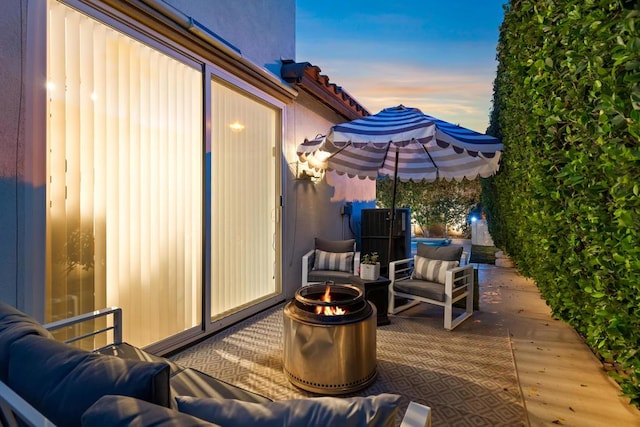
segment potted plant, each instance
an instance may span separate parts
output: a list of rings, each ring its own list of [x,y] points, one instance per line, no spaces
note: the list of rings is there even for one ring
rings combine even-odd
[[[380,275],[380,267],[379,256],[377,252],[371,252],[373,253],[363,255],[360,267],[360,278],[364,280],[377,280]]]

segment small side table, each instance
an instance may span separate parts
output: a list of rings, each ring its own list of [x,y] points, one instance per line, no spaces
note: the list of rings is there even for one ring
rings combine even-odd
[[[381,276],[376,280],[366,280],[362,279],[358,276],[351,276],[350,281],[352,284],[364,290],[365,298],[376,306],[377,312],[377,324],[378,326],[390,324],[390,321],[387,315],[388,309],[388,288],[390,281],[388,278]]]

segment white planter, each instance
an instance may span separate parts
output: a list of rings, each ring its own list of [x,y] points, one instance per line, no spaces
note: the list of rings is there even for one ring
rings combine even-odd
[[[374,264],[360,264],[360,278],[364,280],[377,280],[380,276],[380,263]]]

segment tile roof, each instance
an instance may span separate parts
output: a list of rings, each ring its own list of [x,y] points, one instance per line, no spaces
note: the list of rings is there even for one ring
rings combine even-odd
[[[371,114],[340,86],[329,82],[329,77],[325,75],[320,74],[321,70],[318,66],[314,66],[308,62],[296,62],[286,59],[282,61],[281,76],[285,81],[300,89],[304,90],[331,108],[344,116],[349,120],[352,120],[368,116]]]

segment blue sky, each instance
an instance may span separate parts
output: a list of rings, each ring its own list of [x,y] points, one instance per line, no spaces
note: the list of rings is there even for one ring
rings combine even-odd
[[[331,82],[340,86],[373,114],[384,108],[400,104],[419,108],[425,113],[484,133],[488,125],[493,85],[497,64],[495,60],[499,29],[504,13],[502,5],[508,0],[456,0],[447,2],[439,0],[341,0],[296,0],[296,60],[309,62],[318,66]]]

